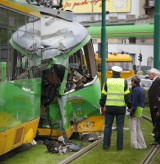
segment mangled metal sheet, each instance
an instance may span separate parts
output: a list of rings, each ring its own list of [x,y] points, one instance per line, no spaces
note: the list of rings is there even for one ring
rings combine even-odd
[[[35,22],[28,23],[27,25],[20,27],[18,31],[15,32],[12,36],[12,41],[14,42],[21,47],[31,52],[35,49],[41,49],[42,51],[42,59],[53,58],[58,55],[63,54],[65,53],[78,44],[84,40],[88,34],[88,31],[80,24],[76,22],[69,22],[62,19],[57,18],[53,17],[49,17],[45,18],[40,18],[42,19]],[[40,22],[38,21],[41,21],[41,27],[39,27]],[[39,55],[37,50],[36,54]]]

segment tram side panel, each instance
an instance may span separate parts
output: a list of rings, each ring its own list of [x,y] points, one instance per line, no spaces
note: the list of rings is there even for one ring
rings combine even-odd
[[[36,134],[40,116],[40,111],[39,113],[40,105],[41,81],[40,75],[35,74],[34,70],[30,68],[34,66],[34,59],[32,61],[25,56],[26,51],[22,52],[14,49],[16,48],[10,46],[10,39],[13,33],[21,26],[33,21],[36,18],[33,16],[27,16],[30,14],[17,12],[12,9],[5,6],[5,2],[1,1],[0,4],[0,12],[3,19],[0,20],[0,156],[19,146],[23,144],[32,142]],[[34,22],[33,27],[31,32],[35,33],[34,32]],[[25,33],[25,31],[19,31],[19,33]],[[35,46],[32,52],[36,51]],[[12,7],[16,7],[16,2]]]

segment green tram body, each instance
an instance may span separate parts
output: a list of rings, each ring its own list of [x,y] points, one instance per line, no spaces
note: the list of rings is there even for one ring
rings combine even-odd
[[[40,118],[39,110],[40,108],[41,84],[41,74],[37,75],[34,74],[33,70],[30,70],[31,77],[28,73],[23,80],[20,76],[23,71],[28,69],[34,64],[29,65],[28,60],[20,51],[13,49],[9,43],[9,41],[13,33],[19,29],[23,25],[27,24],[28,22],[40,19],[40,13],[25,3],[22,3],[14,1],[5,0],[0,2],[0,155],[2,155],[17,147],[21,146],[20,145],[32,142],[36,135],[38,125]],[[31,59],[32,63],[35,61]],[[36,48],[33,49],[36,51]],[[34,30],[34,26],[32,29]]]
[[[52,15],[48,16],[47,13],[43,14],[32,7],[22,3],[10,0],[5,0],[0,2],[0,17],[4,16],[0,21],[0,102],[0,156],[23,144],[32,142],[35,136],[49,136],[58,137],[66,133],[67,137],[71,136],[73,132],[77,132],[81,133],[85,132],[102,131],[104,118],[99,113],[100,85],[100,83],[97,77],[97,73],[92,42],[87,30],[82,26],[69,20]],[[55,31],[52,33],[53,26]],[[55,9],[47,9],[51,11]],[[63,26],[67,27],[63,30]]]
[[[94,38],[100,38],[100,27],[88,27],[89,35],[84,28],[78,24],[74,24],[71,19],[70,14],[64,11],[60,17],[58,10],[51,9],[47,9],[48,14],[40,10],[36,7],[23,3],[18,0],[4,0],[0,2],[0,156],[23,144],[30,143],[37,136],[49,136],[58,137],[66,133],[67,137],[71,136],[73,132],[83,133],[88,132],[102,131],[104,119],[99,112],[100,84],[98,80],[93,48],[90,35]],[[111,26],[107,27],[109,37],[117,37],[123,35],[130,37],[132,36],[141,37],[149,36],[153,38],[153,25],[128,25],[123,26]],[[74,29],[73,31],[66,28],[64,32],[62,27],[67,23],[71,29]],[[50,27],[58,29],[52,33],[46,33],[52,31]],[[81,36],[81,40],[77,41],[81,32],[85,35]],[[69,18],[64,18],[64,15],[69,15]],[[70,37],[72,34],[74,37]]]

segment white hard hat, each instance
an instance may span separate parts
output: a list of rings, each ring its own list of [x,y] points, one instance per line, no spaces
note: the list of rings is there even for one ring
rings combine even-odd
[[[118,72],[122,72],[122,68],[118,66],[114,66],[110,69],[112,69],[112,71]]]

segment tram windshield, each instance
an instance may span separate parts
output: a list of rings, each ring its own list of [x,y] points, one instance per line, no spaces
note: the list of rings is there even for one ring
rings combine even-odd
[[[111,67],[114,66],[119,66],[124,70],[122,71],[132,70],[133,69],[133,65],[132,62],[107,62],[107,66],[106,64],[107,70],[111,70]]]

